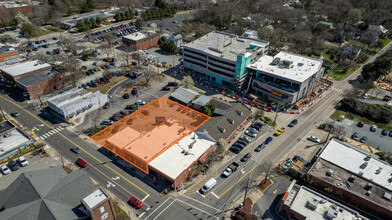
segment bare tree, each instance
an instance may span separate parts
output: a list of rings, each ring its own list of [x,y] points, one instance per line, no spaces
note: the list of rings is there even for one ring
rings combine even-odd
[[[191,76],[184,76],[181,82],[182,86],[185,88],[192,88],[190,87],[194,86],[194,82]]]
[[[8,22],[13,18],[11,14],[10,10],[8,10],[4,7],[0,7],[0,12],[1,16],[0,17],[0,21],[2,25],[4,28],[7,27]]]
[[[77,51],[79,48],[79,47],[75,39],[71,37],[63,37],[62,39],[58,41],[58,43],[62,48],[63,50],[67,52],[71,52],[72,54],[72,56],[76,56],[77,52]]]
[[[338,138],[344,137],[345,133],[346,135],[345,127],[342,125],[336,125],[338,126],[334,126],[332,131],[334,135]]]
[[[64,71],[66,76],[69,80],[74,88],[75,86],[76,88],[76,83],[80,76],[81,75],[79,69],[80,71],[80,64],[76,59],[75,57],[71,56],[70,57],[66,57],[61,65],[62,71]]]
[[[272,162],[268,161],[267,161],[263,163],[262,163],[260,167],[259,167],[257,172],[258,172],[259,176],[260,175],[264,173],[265,179],[264,178],[264,183],[266,183],[267,179],[273,170],[273,166]]]
[[[122,60],[122,66],[127,66],[127,68],[130,64],[132,60],[132,54],[130,52],[130,48],[129,46],[125,46],[125,51],[120,52],[120,53],[118,57],[121,62]]]
[[[149,85],[151,81],[157,74],[153,69],[154,68],[150,67],[146,69],[143,74],[144,74],[144,86],[147,86],[145,87],[149,86]]]
[[[111,55],[112,51],[111,45],[107,44],[105,44],[102,49],[103,51],[107,56],[107,58],[110,58],[110,53]]]

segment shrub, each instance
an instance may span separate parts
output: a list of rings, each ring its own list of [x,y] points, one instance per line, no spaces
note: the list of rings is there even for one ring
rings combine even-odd
[[[392,107],[384,105],[375,104],[371,104],[365,103],[353,98],[344,98],[341,102],[341,108],[342,110],[350,112],[369,119],[376,122],[383,123],[390,123],[392,120]]]

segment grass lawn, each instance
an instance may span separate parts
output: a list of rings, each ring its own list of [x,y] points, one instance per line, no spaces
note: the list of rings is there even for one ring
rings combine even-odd
[[[384,48],[389,42],[390,44],[391,40],[392,39],[379,39],[380,42],[382,42]]]
[[[330,74],[330,78],[331,77],[336,80],[343,80],[349,76],[357,70],[360,66],[361,65],[356,65],[355,67],[351,68],[349,68],[345,73],[344,70],[342,68],[336,67],[336,70]]]
[[[44,30],[40,30],[40,36],[43,36],[48,34],[50,33]]]
[[[386,129],[390,131],[392,130],[392,123],[387,124],[385,123],[377,123],[364,117],[358,116],[356,116],[356,121],[364,121],[365,124],[371,125],[375,124],[380,129]],[[329,117],[332,119],[338,120],[340,115],[344,115],[346,119],[354,119],[354,114],[350,113],[351,112],[346,112],[338,109]]]
[[[52,32],[62,32],[62,30],[56,27],[49,25],[45,26],[44,27],[44,28]]]
[[[124,210],[119,207],[120,206],[115,205],[115,211],[119,218],[122,219],[130,219],[128,215]]]

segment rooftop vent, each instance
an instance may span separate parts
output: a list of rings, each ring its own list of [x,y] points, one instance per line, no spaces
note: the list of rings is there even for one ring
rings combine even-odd
[[[380,174],[382,170],[382,167],[379,167],[376,172],[376,174]]]
[[[365,190],[371,190],[373,185],[374,184],[368,183],[367,184],[365,187]]]
[[[369,190],[366,192],[366,196],[370,196],[372,192],[373,191]]]
[[[366,161],[369,161],[371,159],[371,155],[369,153],[365,158]]]
[[[221,133],[225,133],[225,129],[220,127],[218,127],[218,128]]]
[[[392,195],[387,192],[385,192],[383,196],[383,198],[384,198],[390,201],[392,197]]]
[[[234,124],[234,120],[227,118],[229,119],[227,119],[230,124]]]
[[[307,202],[306,207],[313,211],[317,209],[318,204],[318,200],[317,200],[314,198],[311,199],[311,200]]]
[[[361,168],[366,168],[368,164],[368,162],[366,160],[361,166]]]
[[[348,180],[351,182],[354,182],[356,178],[354,175],[351,175]]]
[[[327,171],[326,175],[329,176],[333,176],[334,174],[333,170],[331,169],[328,171]]]

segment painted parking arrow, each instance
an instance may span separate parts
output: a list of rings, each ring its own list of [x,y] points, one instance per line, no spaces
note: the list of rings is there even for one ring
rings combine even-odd
[[[115,186],[115,185],[109,181],[108,182],[107,186],[108,188],[113,186],[114,188]]]
[[[121,178],[117,176],[116,177],[112,177],[113,180],[119,180]]]

